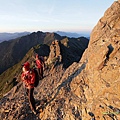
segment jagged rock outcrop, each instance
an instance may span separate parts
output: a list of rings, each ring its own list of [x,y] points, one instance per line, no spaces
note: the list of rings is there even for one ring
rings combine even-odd
[[[47,64],[50,64],[54,62],[55,60],[55,59],[59,58],[59,62],[63,61],[62,60],[62,57],[60,47],[60,41],[56,40],[55,41],[54,40],[50,46],[50,51],[49,56],[47,60]]]
[[[51,45],[50,46],[50,51],[49,56],[46,62],[46,64],[51,65],[49,64],[54,64],[54,65],[58,63],[62,63],[61,62],[63,63],[63,67],[66,68],[72,64],[74,62],[79,62],[79,61],[81,58],[84,51],[87,47],[88,46],[88,42],[89,42],[87,38],[83,37],[81,37],[76,39],[72,38],[65,38],[59,41],[60,40],[57,40],[53,41]]]

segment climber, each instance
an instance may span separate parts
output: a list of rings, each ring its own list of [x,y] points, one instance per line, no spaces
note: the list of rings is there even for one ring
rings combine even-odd
[[[38,54],[36,54],[36,59],[35,57],[36,61],[36,66],[39,76],[40,79],[44,78],[43,77],[43,71],[44,65],[44,61],[42,57],[42,55],[40,58]]]
[[[25,86],[27,95],[29,100],[30,106],[31,109],[34,114],[38,113],[36,111],[35,100],[33,95],[34,89],[35,75],[34,71],[30,69],[30,63],[29,62],[25,62],[23,65],[22,71],[23,69],[23,71],[21,75],[21,79],[23,82]]]

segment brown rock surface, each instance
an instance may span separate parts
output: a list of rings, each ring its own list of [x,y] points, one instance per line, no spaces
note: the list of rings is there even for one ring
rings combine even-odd
[[[115,120],[120,118],[120,67],[120,18],[120,5],[119,1],[115,1],[111,7],[105,12],[104,17],[101,18],[98,23],[93,30],[91,34],[91,37],[89,45],[82,58],[81,62],[87,61],[86,67],[84,71],[86,74],[85,84],[86,82],[88,87],[84,87],[84,93],[86,100],[86,102],[82,104],[82,119],[85,120],[89,120],[92,115],[88,114],[92,112],[96,120],[110,120],[115,119]],[[114,110],[114,113],[113,111],[114,107],[119,109],[119,114],[116,114]],[[84,73],[79,75],[80,77],[85,74]]]
[[[60,47],[60,42],[57,40],[55,40],[55,42],[54,40],[50,46],[50,52],[48,60],[47,58],[47,63],[50,64],[54,62],[56,58],[57,59],[59,56],[59,61],[60,63],[62,59]]]

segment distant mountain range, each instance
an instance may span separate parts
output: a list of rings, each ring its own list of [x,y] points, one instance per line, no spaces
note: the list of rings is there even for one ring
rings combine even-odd
[[[67,32],[59,31],[54,32],[58,34],[61,36],[66,36],[72,38],[72,37],[76,38],[81,37],[85,37],[89,39],[90,37],[90,33],[88,32],[75,33],[71,32]]]
[[[61,40],[68,37],[63,37],[55,33],[50,33],[48,32],[44,33],[40,31],[36,32],[34,32],[28,35],[24,36],[14,39],[8,41],[4,41],[0,43],[0,58],[1,56],[0,63],[0,74],[4,71],[10,67],[11,67],[20,61],[31,48],[39,44],[45,44],[49,46],[53,40],[54,41],[55,39],[60,40]],[[78,42],[77,45],[81,46],[82,50],[79,51],[85,50],[84,49],[88,46],[83,46],[88,44],[88,39],[83,37],[80,38],[68,38],[69,44],[75,44],[75,40],[76,41]],[[79,40],[77,39],[81,39],[80,42],[81,44],[79,45]],[[78,50],[77,48],[76,52]]]
[[[0,33],[0,42],[6,41],[20,37],[30,34],[30,32],[19,32],[11,33],[3,32],[5,33]]]
[[[7,40],[15,39],[20,37],[25,36],[30,34],[30,32],[17,32],[13,33],[3,32],[4,33],[0,33],[0,43],[4,41],[9,41]],[[85,37],[88,39],[90,39],[90,33],[86,32],[77,33],[71,32],[57,31],[55,32],[53,32],[59,34],[61,36],[65,36],[71,38]]]

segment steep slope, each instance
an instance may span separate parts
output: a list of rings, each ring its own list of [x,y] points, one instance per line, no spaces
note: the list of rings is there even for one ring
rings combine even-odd
[[[80,80],[84,81],[85,84],[82,85],[81,90],[83,91],[84,101],[83,103],[82,101],[82,119],[85,120],[95,119],[96,120],[113,120],[120,119],[120,96],[119,92],[120,88],[120,62],[119,64],[120,58],[120,36],[119,38],[120,30],[119,32],[120,26],[120,18],[119,20],[120,14],[120,1],[117,1],[113,3],[113,4],[105,13],[103,17],[100,19],[98,23],[93,30],[91,34],[91,37],[90,42],[88,48],[83,55],[82,59],[80,60],[81,64],[86,63],[87,63],[85,68],[80,75],[77,75],[78,79],[74,80],[71,82],[71,86],[74,86]],[[73,91],[79,96],[79,93],[76,93],[77,90]],[[78,84],[79,87],[82,84]]]
[[[74,62],[78,62],[82,56],[82,55],[84,51],[88,46],[88,41],[89,43],[88,39],[87,39],[84,37],[80,37],[76,39],[72,38],[68,39],[66,38],[62,40],[64,47],[63,45],[61,52],[62,50],[63,55],[64,67],[66,68]]]
[[[87,61],[87,63],[84,73],[85,71],[86,77],[85,82],[87,83],[87,87],[84,87],[84,93],[86,100],[86,101],[82,106],[82,114],[83,112],[82,118],[85,119],[90,119],[91,116],[98,120],[100,119],[111,120],[111,119],[115,120],[120,119],[120,68],[120,0],[119,1],[115,1],[111,7],[105,12],[104,16],[100,19],[98,23],[93,30],[91,36],[90,43],[88,47],[88,48],[84,54],[81,62],[83,62]],[[82,76],[81,74],[80,77]]]

